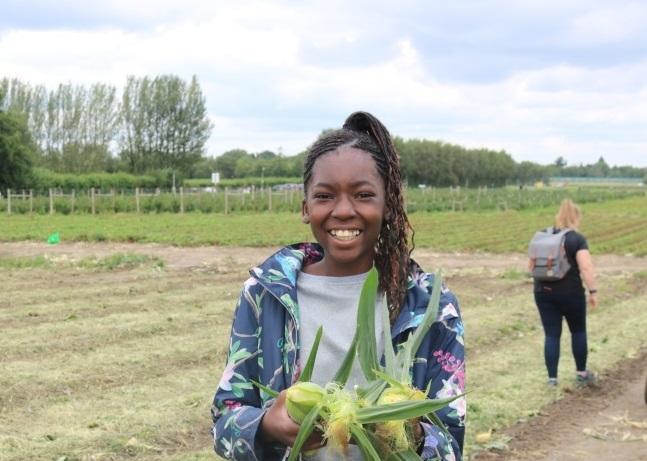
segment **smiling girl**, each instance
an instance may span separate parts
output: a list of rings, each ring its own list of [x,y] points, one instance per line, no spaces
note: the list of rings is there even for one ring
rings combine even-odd
[[[228,459],[243,460],[281,460],[287,456],[300,427],[287,416],[284,391],[298,379],[300,368],[311,348],[317,328],[322,324],[324,332],[312,380],[322,385],[331,380],[352,341],[356,326],[356,311],[361,289],[370,269],[375,265],[380,275],[379,286],[381,297],[375,305],[378,310],[385,297],[389,309],[393,344],[383,345],[381,314],[376,315],[376,337],[380,352],[386,347],[398,347],[419,324],[431,295],[433,275],[425,272],[409,257],[414,245],[409,241],[413,232],[405,211],[399,158],[389,133],[381,122],[367,112],[356,112],[348,117],[342,129],[327,133],[311,145],[304,166],[304,196],[301,218],[310,226],[317,243],[303,243],[284,247],[259,266],[253,268],[240,296],[233,322],[228,360],[212,405],[214,447],[218,454]],[[463,327],[457,300],[449,290],[443,287],[438,317],[417,353],[418,360],[412,368],[413,385],[422,390],[429,388],[429,398],[444,398],[464,393],[464,358]],[[463,397],[437,413],[449,430],[449,435],[428,422],[416,422],[417,447],[422,459],[460,460],[462,452],[466,406]],[[342,454],[328,451],[320,434],[313,434],[303,450],[316,450],[307,459],[328,460],[343,459]],[[258,391],[252,384],[252,379],[280,392],[276,399]],[[360,369],[356,364],[347,385],[366,383]],[[363,459],[352,445],[347,459]]]

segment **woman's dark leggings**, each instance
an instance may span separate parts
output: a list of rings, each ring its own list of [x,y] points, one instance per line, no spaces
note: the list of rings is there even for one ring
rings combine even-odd
[[[560,351],[560,340],[562,329],[562,318],[566,319],[571,335],[572,352],[574,357],[577,371],[585,371],[587,358],[586,309],[586,299],[584,293],[580,292],[559,294],[539,292],[535,292],[535,300],[539,311],[545,334],[545,340],[544,355],[549,378],[556,378],[557,374]]]

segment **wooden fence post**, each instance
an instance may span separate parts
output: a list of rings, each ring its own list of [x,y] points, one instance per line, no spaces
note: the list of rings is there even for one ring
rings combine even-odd
[[[180,213],[183,214],[184,212],[184,199],[183,188],[181,185],[179,189],[180,199]]]
[[[52,215],[54,214],[54,207],[53,196],[53,192],[52,188],[49,188],[49,214]]]
[[[272,211],[272,191],[271,186],[268,186],[268,210],[271,211]]]
[[[71,214],[75,213],[74,212],[75,204],[75,198],[76,194],[75,193],[75,189],[72,190],[71,199]]]
[[[116,192],[114,188],[111,188],[112,202],[112,208],[114,214],[116,211]]]
[[[140,211],[140,198],[139,187],[136,187],[135,190],[136,207],[136,211],[139,215]]]
[[[225,187],[224,207],[224,212],[226,216],[228,213],[228,187]]]
[[[91,189],[91,212],[93,216],[95,213],[95,189],[93,186]]]
[[[7,205],[7,213],[10,215],[12,211],[11,208],[11,189],[7,189],[7,200],[8,198]]]

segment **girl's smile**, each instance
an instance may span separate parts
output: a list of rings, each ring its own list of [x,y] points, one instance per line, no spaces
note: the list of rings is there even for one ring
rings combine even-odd
[[[337,239],[344,241],[349,241],[354,239],[360,235],[361,231],[358,229],[334,229],[328,232]]]

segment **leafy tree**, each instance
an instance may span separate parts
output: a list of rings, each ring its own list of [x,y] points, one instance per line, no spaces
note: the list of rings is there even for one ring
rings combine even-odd
[[[221,176],[223,179],[236,177],[236,166],[239,159],[251,156],[248,152],[242,149],[235,149],[226,152],[216,158],[216,171],[220,172]]]
[[[193,165],[202,158],[212,126],[207,116],[205,100],[195,75],[188,84],[175,75],[161,75],[153,79],[129,77],[122,96],[121,114],[122,132],[120,140],[122,157],[127,163],[131,172],[141,172],[153,169],[166,169],[177,170],[188,173]]]
[[[563,168],[567,166],[567,161],[561,156],[560,156],[555,160],[554,165],[558,168]]]
[[[7,188],[16,189],[28,186],[30,178],[35,148],[26,123],[20,116],[10,113],[0,111],[0,190],[6,190]]]

